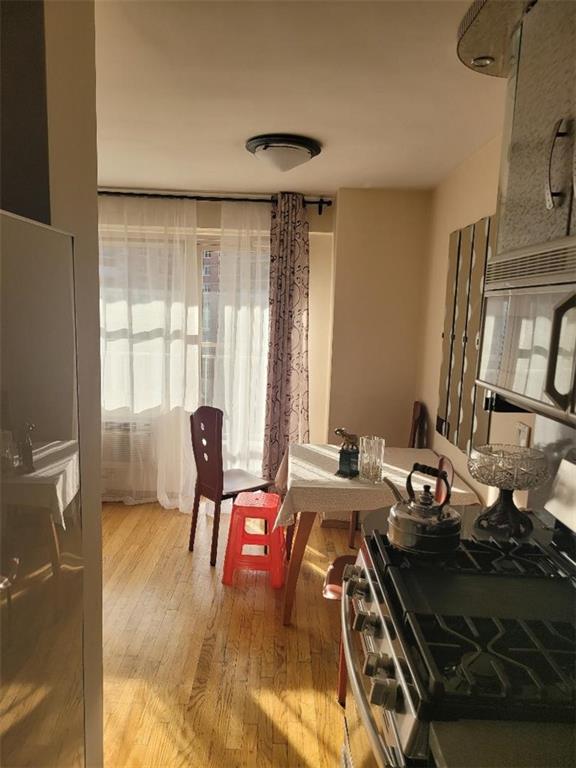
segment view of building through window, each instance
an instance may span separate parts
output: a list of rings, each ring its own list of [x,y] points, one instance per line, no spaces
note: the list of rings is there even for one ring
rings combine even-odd
[[[201,384],[200,403],[211,405],[213,401],[214,389],[214,378],[216,347],[218,331],[218,299],[220,268],[220,252],[217,243],[216,238],[212,244],[205,243],[199,244],[202,272],[202,319],[201,352]]]

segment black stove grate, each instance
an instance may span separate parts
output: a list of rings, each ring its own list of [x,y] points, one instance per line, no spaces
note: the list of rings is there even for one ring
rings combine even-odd
[[[576,661],[576,634],[573,626],[567,622],[525,621],[513,619],[483,618],[421,614],[406,614],[407,632],[421,679],[429,691],[436,715],[442,717],[498,717],[504,719],[563,720],[571,723],[575,717]]]
[[[539,544],[511,542],[505,544],[494,541],[463,540],[455,555],[453,565],[454,569],[463,572],[477,572],[498,575],[558,578],[565,578],[569,575],[549,556]]]
[[[479,574],[495,576],[515,576],[535,578],[564,579],[572,576],[567,567],[563,567],[537,542],[523,543],[515,541],[501,542],[491,539],[487,541],[475,539],[461,540],[459,547],[455,552],[447,556],[424,557],[419,554],[411,554],[400,550],[391,545],[386,535],[376,533],[375,538],[384,566],[394,566],[401,569],[416,568],[421,569],[441,567],[444,572]]]

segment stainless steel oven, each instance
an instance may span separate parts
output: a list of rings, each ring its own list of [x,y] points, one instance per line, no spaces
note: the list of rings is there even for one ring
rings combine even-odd
[[[345,768],[390,768],[398,765],[389,746],[385,740],[383,713],[375,711],[375,707],[370,701],[370,692],[366,685],[367,678],[364,674],[363,670],[368,651],[365,646],[361,634],[353,629],[354,622],[352,600],[344,595],[342,602],[343,641],[348,679],[345,718]]]
[[[420,757],[427,754],[427,741],[424,752],[420,752],[420,738],[414,739],[413,734],[421,734],[421,728],[416,728],[416,715],[403,691],[405,682],[398,637],[384,596],[369,575],[373,570],[366,549],[361,547],[356,565],[351,567],[345,577],[345,592],[341,600],[342,638],[348,678],[345,719],[344,765],[348,768],[404,768],[406,764],[405,752],[415,752]]]

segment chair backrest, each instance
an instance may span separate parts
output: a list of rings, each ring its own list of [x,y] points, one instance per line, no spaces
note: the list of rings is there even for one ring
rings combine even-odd
[[[200,493],[213,501],[219,500],[223,489],[222,433],[223,413],[220,409],[208,406],[201,406],[190,416],[192,445],[197,469],[197,485]]]
[[[413,408],[411,426],[408,446],[412,448],[425,448],[427,441],[426,429],[427,425],[427,414],[426,407],[422,402],[414,401]]]
[[[454,469],[450,460],[445,456],[441,454],[438,464],[438,469],[446,472],[449,485],[452,487],[454,475]],[[435,503],[441,503],[445,500],[446,494],[446,489],[444,484],[439,478],[436,482],[435,491]]]

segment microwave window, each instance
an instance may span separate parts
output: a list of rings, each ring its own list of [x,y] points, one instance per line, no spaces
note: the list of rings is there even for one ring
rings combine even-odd
[[[485,301],[484,335],[480,367],[480,378],[484,381],[533,399],[548,403],[553,402],[545,392],[547,371],[549,366],[554,308],[568,295],[563,288],[550,291],[520,291],[488,296]],[[563,316],[555,375],[555,385],[558,392],[568,393],[572,385],[576,336],[576,311],[572,310]]]

